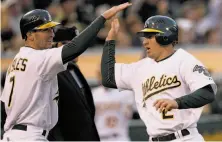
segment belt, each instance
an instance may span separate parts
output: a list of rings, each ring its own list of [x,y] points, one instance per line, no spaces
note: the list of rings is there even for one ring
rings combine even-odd
[[[152,138],[152,141],[169,141],[177,139],[176,138],[176,137],[174,133],[164,136],[156,137]],[[186,136],[190,134],[190,132],[186,129],[185,129],[181,130],[181,132],[182,136]]]
[[[119,134],[115,133],[114,134],[108,135],[104,135],[100,136],[100,139],[106,139],[115,138],[119,136]]]
[[[23,130],[23,131],[27,131],[27,125],[19,124],[17,124],[13,126],[12,129]],[[43,130],[42,135],[45,136],[46,136],[46,130]]]

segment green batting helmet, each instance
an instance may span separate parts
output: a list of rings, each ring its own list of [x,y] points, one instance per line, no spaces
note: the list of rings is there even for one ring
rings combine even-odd
[[[144,26],[144,29],[139,32],[138,31],[138,35],[142,37],[146,37],[146,35],[154,34],[155,32],[155,36],[157,43],[158,43],[163,46],[168,45],[174,42],[178,42],[178,28],[177,23],[171,18],[166,16],[156,15],[158,16],[153,16],[147,19]]]
[[[20,29],[23,40],[24,38],[25,40],[27,32],[34,30],[39,30],[44,29],[51,28],[60,24],[60,23],[52,21],[51,15],[50,15],[48,11],[41,9],[36,9],[29,12],[24,15],[23,16],[20,21]]]

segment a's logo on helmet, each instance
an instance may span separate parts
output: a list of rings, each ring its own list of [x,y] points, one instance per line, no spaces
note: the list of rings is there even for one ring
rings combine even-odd
[[[156,24],[165,24],[165,21],[163,20],[157,20],[153,22]]]
[[[159,20],[151,20],[146,22],[144,26],[144,28],[155,28],[159,25],[161,24],[165,24],[165,21],[161,19],[157,19]]]
[[[33,15],[30,19],[31,21],[35,21],[39,20],[40,17],[35,15]]]

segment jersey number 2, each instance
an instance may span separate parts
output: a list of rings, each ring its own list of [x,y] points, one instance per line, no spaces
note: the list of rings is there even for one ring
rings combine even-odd
[[[175,116],[171,115],[167,115],[167,111],[166,113],[165,108],[162,112],[162,118],[165,119],[171,119]]]
[[[108,116],[106,119],[106,125],[108,128],[112,128],[116,127],[118,122],[118,118],[115,116]]]
[[[10,82],[12,82],[12,86],[9,98],[8,107],[12,106],[11,105],[12,96],[14,89],[15,80],[15,76],[14,76],[10,78]]]

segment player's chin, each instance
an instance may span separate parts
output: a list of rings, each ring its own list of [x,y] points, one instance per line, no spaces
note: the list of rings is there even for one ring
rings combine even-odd
[[[52,47],[53,43],[48,41],[47,43],[47,47],[50,48]]]
[[[153,54],[147,54],[148,57],[154,60],[156,60],[156,56]]]
[[[147,54],[148,57],[153,59],[153,54],[152,53],[148,51]]]

